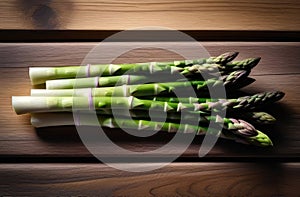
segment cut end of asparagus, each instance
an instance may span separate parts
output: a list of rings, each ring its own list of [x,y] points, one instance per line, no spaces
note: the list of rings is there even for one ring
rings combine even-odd
[[[28,108],[27,107],[29,104],[27,99],[23,99],[23,97],[17,96],[12,96],[12,107],[16,114],[18,114],[18,115],[26,113],[24,108]]]
[[[55,68],[51,67],[29,67],[29,75],[31,82],[32,85],[36,85],[45,83],[46,79],[49,79],[49,77],[54,76],[55,76]]]
[[[12,99],[12,106],[14,110],[18,115],[27,113],[32,112],[41,107],[47,105],[46,102],[46,100],[42,97],[37,97],[33,100],[30,96],[13,96]]]

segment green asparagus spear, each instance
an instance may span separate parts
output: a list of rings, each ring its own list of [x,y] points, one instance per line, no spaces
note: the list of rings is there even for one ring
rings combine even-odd
[[[113,87],[91,88],[92,96],[102,97],[103,96],[143,96],[164,95],[168,94],[173,93],[175,89],[179,89],[186,88],[193,86],[199,91],[207,91],[208,86],[211,87],[222,86],[229,87],[233,86],[238,83],[245,78],[249,73],[245,71],[235,71],[227,75],[223,76],[220,80],[215,78],[209,79],[205,81],[186,81],[178,82],[156,83],[150,84],[130,85],[126,85]],[[31,89],[31,96],[84,96],[87,91],[91,91],[88,89],[63,89],[55,90],[35,89]]]
[[[266,92],[255,94],[253,95],[240,97],[236,99],[221,99],[201,98],[191,97],[187,98],[167,97],[145,97],[142,99],[150,99],[156,101],[172,102],[179,103],[177,102],[188,103],[210,103],[216,107],[216,106],[220,106],[225,109],[226,108],[236,109],[241,110],[253,110],[265,105],[273,103],[283,98],[284,94],[283,92],[279,91],[275,91],[271,92]]]
[[[212,110],[219,110],[218,106],[222,106],[221,110],[225,109],[230,103],[224,106],[224,101],[211,102],[201,103],[181,103],[161,101],[145,100],[140,99],[130,96],[132,97],[38,97],[22,96],[20,97],[13,97],[13,106],[17,114],[30,113],[53,111],[57,112],[62,111],[70,111],[75,108],[82,110],[95,109],[127,109],[131,110],[136,109],[151,110],[155,110],[165,112],[195,111],[197,112],[199,111],[204,113],[209,112]],[[271,122],[273,118],[265,113],[252,113],[251,116],[259,121],[267,121]],[[239,103],[234,103],[237,105],[242,105]]]
[[[244,113],[240,116],[246,119],[247,120],[248,120],[253,123],[262,124],[272,124],[276,122],[276,119],[271,115],[265,112],[246,112],[248,113]]]
[[[169,132],[194,133],[198,135],[202,135],[209,131],[213,130],[212,134],[220,133],[220,137],[233,140],[244,143],[259,146],[272,146],[272,142],[268,136],[260,131],[255,129],[252,125],[242,120],[224,118],[211,116],[207,117],[207,121],[214,121],[218,123],[224,123],[224,129],[221,131],[215,129],[209,130],[204,126],[184,124],[180,124],[168,122],[158,122],[143,120],[131,120],[124,118],[120,118],[116,119],[112,117],[106,116],[98,116],[98,121],[95,122],[93,118],[83,118],[88,121],[81,121],[74,122],[73,115],[70,113],[40,113],[38,114],[32,114],[31,122],[33,126],[38,127],[56,126],[67,125],[79,125],[96,126],[100,125],[104,127],[115,128],[127,128],[141,130],[159,130]],[[89,116],[89,114],[85,114],[84,116]],[[92,113],[90,116],[94,116]]]
[[[46,82],[46,89],[63,89],[82,88],[103,87],[107,87],[125,85],[151,83],[155,83],[170,82],[170,80],[175,81],[187,81],[187,78],[173,78],[167,77],[163,75],[156,75],[151,77],[143,75],[122,75],[120,76],[116,76],[96,77],[92,77],[72,79],[68,79],[48,80]],[[239,80],[238,75],[243,75],[245,76],[249,74],[244,71],[234,71],[223,76],[217,76],[221,79],[226,83],[233,82],[237,82],[232,80]],[[202,77],[196,76],[197,82]],[[190,77],[189,80],[193,80]]]
[[[12,98],[12,104],[14,109],[17,114],[31,113],[44,112],[58,112],[65,111],[80,110],[103,109],[135,109],[152,110],[156,110],[166,112],[195,111],[202,111],[211,110],[209,104],[204,103],[198,104],[172,103],[158,101],[144,100],[139,99],[132,96],[128,97],[44,97],[22,96],[16,96]]]
[[[192,64],[191,66],[185,67],[181,74],[186,75],[197,74],[197,73],[200,74],[204,72],[207,73],[211,72],[209,73],[219,72],[219,71],[223,74],[224,74],[237,70],[250,70],[259,63],[259,62],[261,58],[249,58],[241,61],[237,61],[225,64]]]
[[[202,90],[207,89],[207,84],[217,85],[223,83],[218,80],[211,80],[209,81],[203,81],[181,82],[159,83],[149,84],[131,85],[127,85],[112,87],[93,88],[83,89],[64,89],[56,90],[34,89],[31,90],[31,95],[34,96],[84,96],[88,92],[92,91],[92,96],[98,96],[96,97],[103,96],[142,96],[161,95],[168,94],[172,93],[175,89],[188,88],[186,87],[196,86],[197,89]]]
[[[122,85],[126,84],[129,85],[133,84],[142,83],[146,81],[148,77],[147,76],[139,75],[120,75],[122,76],[118,76],[98,77],[81,78],[75,79],[66,79],[50,80],[46,81],[46,89],[67,89],[80,88],[101,87],[108,87],[118,85]]]
[[[239,53],[237,52],[227,52],[225,53],[220,55],[216,57],[203,58],[196,60],[188,60],[174,61],[174,64],[170,63],[172,64],[169,63],[170,66],[185,67],[189,65],[200,64],[198,65],[209,64],[225,64],[233,60]]]
[[[230,63],[225,65],[217,64],[196,64],[201,60],[188,60],[168,62],[151,62],[147,63],[125,64],[115,65],[117,64],[93,65],[87,65],[84,70],[83,67],[77,66],[53,67],[30,67],[29,72],[30,78],[33,85],[45,83],[48,80],[59,79],[91,77],[100,76],[104,76],[121,75],[125,73],[129,74],[142,73],[150,74],[162,72],[171,74],[176,73],[180,73],[185,76],[206,73],[214,73],[220,71],[218,70],[224,71],[229,70],[225,74],[234,70],[244,70],[252,67],[258,63],[259,59],[257,58],[252,58],[246,60],[235,62]],[[177,66],[179,65],[187,65],[183,68]]]
[[[110,116],[113,115],[116,117],[130,117],[135,119],[158,120],[156,121],[168,119],[171,122],[182,122],[186,123],[198,121],[199,122],[203,122],[202,119],[206,116],[210,114],[210,110],[194,111],[184,111],[184,113],[172,112],[165,112],[161,110],[150,110],[152,111],[144,110],[137,110],[135,109],[131,110],[113,109],[115,110],[109,109],[104,109],[100,110],[96,110],[97,114]],[[271,115],[265,112],[252,112],[247,111],[242,113],[229,113],[231,118],[232,117],[240,118],[254,124],[272,124],[276,122],[276,119]]]
[[[100,76],[120,75],[132,69],[133,69],[133,72],[143,71],[147,71],[151,73],[155,73],[162,70],[170,69],[170,66],[182,66],[186,67],[191,63],[198,63],[202,64],[208,62],[218,63],[230,61],[232,59],[236,57],[237,53],[227,53],[221,55],[217,57],[213,57],[205,59],[205,58],[197,60],[188,60],[169,62],[155,62],[131,64],[124,64],[118,65],[114,64],[94,65],[87,65],[86,69],[82,69],[78,66],[60,67],[31,67],[29,71],[31,81],[33,85],[43,83],[47,80],[58,79],[70,78],[81,77]],[[173,73],[174,70],[183,71],[183,68],[174,68],[171,70]],[[189,73],[188,71],[185,72]]]

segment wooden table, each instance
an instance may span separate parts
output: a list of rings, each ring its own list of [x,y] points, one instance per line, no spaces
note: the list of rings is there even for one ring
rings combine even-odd
[[[7,1],[0,1],[0,29],[1,84],[0,115],[0,195],[72,196],[225,196],[299,196],[300,176],[300,136],[297,131],[300,126],[300,77],[299,11],[300,3],[295,0],[283,1],[246,1],[236,2],[225,0],[217,1],[192,1],[186,2],[165,0],[139,1],[128,0],[124,1],[95,1],[91,2],[75,0],[61,1]],[[83,145],[74,127],[69,127],[34,129],[29,123],[30,115],[17,116],[13,111],[11,105],[11,95],[28,95],[31,87],[28,76],[28,66],[39,66],[79,65],[90,50],[97,45],[99,41],[118,31],[141,26],[164,26],[180,30],[195,37],[207,50],[212,55],[217,55],[226,51],[240,51],[239,59],[261,56],[262,60],[250,75],[257,81],[244,90],[251,93],[271,90],[283,90],[286,94],[283,100],[267,110],[278,119],[278,123],[265,128],[275,144],[274,148],[266,149],[247,146],[220,139],[206,157],[199,158],[198,153],[203,137],[197,137],[186,151],[174,162],[163,168],[154,171],[138,173],[116,170],[98,162]],[[116,130],[107,130],[107,134],[119,145],[130,150],[139,151],[153,150],[163,145],[172,138],[172,134],[159,134],[152,138],[139,140]],[[165,61],[175,59],[181,59],[179,55],[165,50],[149,48],[143,48],[130,51],[115,59],[114,63],[154,61]],[[175,46],[187,47],[190,43],[168,40]],[[128,40],[112,43],[117,46],[128,45],[133,43]],[[107,61],[112,57],[104,57],[98,61]],[[162,158],[169,155],[161,155]]]

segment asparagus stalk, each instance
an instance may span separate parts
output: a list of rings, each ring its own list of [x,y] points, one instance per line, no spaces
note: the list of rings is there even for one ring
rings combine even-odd
[[[50,80],[46,81],[46,89],[68,89],[79,88],[100,87],[108,87],[118,85],[122,85],[126,84],[128,85],[133,84],[142,83],[146,81],[148,77],[147,76],[139,75],[123,75],[119,76],[99,77],[93,77],[74,79],[66,79]]]
[[[138,73],[143,73],[150,74],[162,72],[171,74],[176,73],[180,73],[185,76],[206,73],[214,73],[220,71],[228,71],[224,73],[227,73],[236,70],[242,70],[249,69],[253,67],[259,62],[259,58],[253,58],[245,60],[230,63],[225,65],[219,64],[201,64],[204,61],[200,60],[187,60],[168,62],[150,62],[146,63],[126,64],[119,64],[121,65],[114,64],[92,65],[87,65],[85,69],[80,66],[51,67],[30,67],[29,72],[30,78],[33,85],[45,83],[48,80],[61,79],[74,78],[79,77],[79,78],[100,76],[104,76],[121,75],[125,73],[133,74]],[[199,64],[196,62],[201,62]],[[181,66],[186,65],[183,67]]]
[[[245,71],[235,71],[227,75],[223,76],[219,79],[212,78],[205,81],[188,81],[174,82],[158,83],[148,84],[130,85],[126,85],[113,87],[91,88],[92,96],[102,97],[105,96],[143,96],[164,95],[173,93],[175,89],[179,89],[188,88],[192,86],[196,88],[196,90],[201,91],[207,91],[208,86],[213,87],[220,86],[224,85],[225,87],[229,87],[233,86],[241,81],[246,78],[249,73]],[[80,90],[74,89],[61,89],[55,90],[35,89],[31,89],[31,96],[83,96],[91,89],[84,89]]]
[[[188,88],[186,87],[196,86],[197,89],[202,90],[207,89],[207,84],[211,84],[216,85],[223,83],[218,80],[211,80],[209,81],[196,81],[188,82],[190,81],[182,82],[159,83],[147,84],[131,85],[127,85],[112,87],[93,88],[83,89],[62,89],[56,90],[34,89],[31,90],[31,95],[34,96],[84,96],[88,92],[92,91],[92,96],[96,97],[111,96],[140,96],[161,95],[168,94],[172,93],[175,89]]]
[[[159,62],[130,64],[114,65],[116,64],[102,65],[93,65],[91,69],[91,65],[88,65],[86,70],[80,70],[80,66],[60,67],[57,68],[53,67],[41,67],[37,68],[31,67],[29,72],[31,80],[33,85],[43,83],[47,80],[56,79],[71,78],[75,78],[76,76],[81,77],[98,76],[100,75],[105,76],[122,74],[131,69],[133,69],[136,71],[146,70],[149,71],[156,72],[160,70],[166,66],[174,66],[185,67],[190,64],[219,63],[225,63],[230,61],[235,58],[239,54],[236,52],[232,53],[226,53],[221,55],[217,57],[204,58],[196,60],[188,60],[169,62]],[[157,68],[158,65],[162,68]],[[182,68],[177,70],[183,70]]]
[[[146,119],[149,118],[148,112],[155,113],[156,118],[160,119],[164,117],[164,113],[168,113],[166,118],[173,120],[195,120],[195,118],[200,118],[198,121],[202,120],[200,115],[211,113],[211,110],[219,110],[214,103],[195,103],[191,104],[187,103],[176,103],[159,101],[143,100],[133,97],[67,97],[39,97],[21,96],[19,97],[13,97],[13,107],[17,114],[47,112],[59,112],[77,110],[89,110],[93,109],[100,110],[99,114],[113,114],[111,109],[123,109],[130,110],[130,113],[125,113],[128,111],[118,111],[118,114],[122,116],[132,116],[136,118]],[[275,118],[264,112],[245,112],[240,116],[248,118],[254,122],[268,124],[274,122]],[[186,112],[182,115],[177,113],[178,112]]]
[[[150,78],[146,76],[142,75],[123,75],[119,76],[96,77],[94,77],[71,79],[46,80],[46,89],[66,89],[81,88],[104,87],[117,86],[124,85],[139,84],[137,83],[143,84],[145,83],[168,82],[170,81],[169,77],[165,77],[164,75],[158,75],[153,76]],[[246,76],[246,72],[242,71],[234,71],[236,72],[227,73],[229,74],[220,77],[225,83],[229,83],[231,79],[232,80],[238,80],[237,76],[241,73]],[[183,78],[181,79],[171,79],[174,81],[184,81],[185,79]],[[198,75],[197,80],[198,81],[200,77]]]
[[[57,112],[77,110],[106,109],[131,109],[156,110],[166,112],[196,111],[203,111],[203,112],[211,110],[211,106],[208,103],[194,104],[176,103],[146,100],[142,100],[132,96],[128,97],[44,97],[22,96],[13,96],[12,99],[12,104],[14,109],[17,114],[33,113],[44,112]]]
[[[240,97],[236,99],[221,99],[201,98],[191,97],[187,98],[167,97],[146,97],[143,99],[150,99],[154,101],[173,102],[178,103],[178,102],[194,104],[192,103],[210,103],[215,106],[220,106],[225,109],[226,108],[228,108],[240,110],[253,110],[265,105],[273,103],[283,98],[284,94],[283,92],[279,91],[271,91],[273,92],[268,92],[258,93],[253,95]]]
[[[75,77],[82,78],[87,77],[106,76],[121,75],[127,72],[131,74],[134,73],[156,73],[164,71],[164,72],[168,72],[171,74],[175,72],[184,70],[183,68],[175,67],[171,67],[167,65],[161,64],[161,65],[155,62],[149,63],[125,64],[118,65],[116,64],[112,64],[92,65],[88,64],[84,70],[83,67],[79,66],[52,67],[30,67],[29,72],[30,78],[33,85],[45,83],[48,80],[58,79],[77,78]]]
[[[106,116],[98,116],[96,123],[93,118],[88,118],[94,116],[93,114],[85,114],[84,122],[77,122],[76,125],[94,126],[98,126],[99,124],[104,127],[115,128],[125,128],[141,130],[158,130],[162,131],[171,132],[194,133],[198,135],[202,135],[209,131],[213,131],[211,134],[217,135],[215,134],[220,133],[220,137],[233,140],[244,143],[259,146],[272,146],[272,142],[268,136],[260,131],[255,129],[252,125],[242,120],[224,118],[218,117],[208,116],[206,121],[214,121],[218,123],[224,123],[224,129],[221,131],[216,129],[208,130],[208,128],[204,126],[184,124],[180,124],[168,122],[158,122],[143,120],[131,120],[124,118],[125,119],[120,118],[116,119],[112,117]],[[71,125],[75,124],[73,117],[71,113],[41,113],[37,114],[32,114],[31,122],[33,126],[38,127],[54,126]]]
[[[183,114],[175,112],[165,112],[161,110],[140,110],[136,109],[134,110],[114,109],[103,109],[99,110],[96,110],[97,114],[101,115],[112,116],[112,114],[115,118],[118,117],[122,117],[138,119],[142,119],[146,120],[153,119],[151,120],[161,121],[167,119],[171,121],[172,122],[178,122],[182,120],[187,121],[191,120],[195,122],[196,122],[197,119],[200,123],[202,118],[201,113],[184,112]]]
[[[114,115],[116,119],[116,117],[124,117],[128,118],[128,117],[136,119],[143,119],[155,121],[163,121],[167,119],[171,122],[175,122],[188,123],[197,121],[197,122],[201,123],[205,117],[211,113],[208,111],[184,111],[184,113],[172,112],[166,112],[159,110],[151,110],[150,112],[145,110],[135,110],[137,109],[126,111],[127,110],[115,109],[114,110],[108,109],[104,109],[102,110],[97,110],[97,114],[110,116]],[[271,115],[265,112],[245,112],[242,114],[234,114],[230,113],[230,116],[234,117],[238,117],[248,121],[254,124],[271,124],[275,123],[276,119]]]

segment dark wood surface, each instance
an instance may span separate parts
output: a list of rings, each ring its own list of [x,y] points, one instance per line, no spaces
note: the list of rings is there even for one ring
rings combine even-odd
[[[139,173],[135,173],[115,170],[102,164],[0,164],[0,194],[6,196],[113,196],[286,196],[293,197],[299,196],[300,177],[298,176],[300,172],[300,165],[296,163],[228,163],[174,163],[155,171]]]
[[[82,144],[74,127],[67,127],[34,129],[30,124],[28,115],[17,116],[13,111],[11,104],[11,96],[28,95],[31,87],[28,76],[28,66],[46,66],[79,65],[87,54],[97,43],[28,43],[24,44],[2,43],[0,47],[1,62],[0,67],[1,72],[0,83],[1,95],[0,134],[0,157],[4,158],[11,157],[33,158],[54,157],[62,158],[75,157],[90,158],[90,154]],[[300,71],[298,63],[300,59],[300,45],[296,43],[262,42],[204,42],[203,44],[211,55],[217,55],[227,51],[240,51],[239,59],[261,56],[262,60],[250,75],[258,81],[248,87],[244,91],[252,93],[273,90],[280,90],[286,93],[284,99],[270,108],[265,109],[278,118],[278,124],[262,128],[271,138],[274,142],[274,148],[266,149],[258,148],[221,140],[217,144],[207,156],[209,158],[232,158],[299,158],[300,148],[298,131],[300,114],[299,96],[300,80],[299,82]],[[173,134],[161,134],[149,139],[136,139],[117,130],[107,130],[107,134],[119,145],[135,151],[146,151],[155,149],[165,144],[172,138]],[[113,62],[118,63],[130,62],[161,61],[176,59],[181,59],[181,57],[171,52],[159,49],[144,48],[131,51],[120,56]],[[198,153],[203,137],[199,136],[194,141],[190,147],[181,157],[197,158]],[[113,46],[106,56],[93,60],[105,63],[113,57]],[[188,43],[172,43],[177,46],[188,48]],[[131,43],[113,43],[114,46],[127,45]]]

